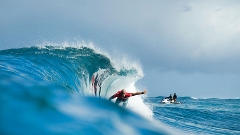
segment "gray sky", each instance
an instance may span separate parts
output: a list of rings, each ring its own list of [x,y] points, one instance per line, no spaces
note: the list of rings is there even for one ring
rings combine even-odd
[[[1,0],[0,5],[0,49],[12,48],[35,45],[46,41],[51,42],[60,43],[66,41],[83,40],[88,42],[92,42],[97,46],[102,47],[108,51],[114,48],[122,51],[141,62],[145,75],[145,77],[139,82],[149,89],[148,96],[168,95],[175,92],[180,96],[233,98],[240,97],[240,10],[240,1],[236,0],[188,1],[189,0],[173,1],[148,0],[118,1],[90,0],[86,1],[74,0],[54,0],[50,2],[46,0],[37,1],[33,0],[23,0],[20,2],[16,0]]]

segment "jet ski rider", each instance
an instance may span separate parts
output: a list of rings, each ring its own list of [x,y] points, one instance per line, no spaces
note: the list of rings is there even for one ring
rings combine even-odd
[[[175,102],[177,98],[177,96],[175,92],[173,96],[173,101]]]
[[[165,98],[166,99],[170,99],[168,100],[172,101],[172,94],[170,94],[170,96]]]

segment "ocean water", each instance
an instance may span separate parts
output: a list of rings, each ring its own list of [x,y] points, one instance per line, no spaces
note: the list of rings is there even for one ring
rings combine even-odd
[[[198,99],[187,97],[179,97],[178,100],[183,104],[158,104],[163,97],[155,97],[139,96],[131,97],[126,108],[116,105],[107,99],[114,93],[123,88],[130,92],[142,91],[134,85],[136,82],[143,77],[143,72],[140,66],[134,62],[128,63],[124,60],[113,58],[106,53],[87,45],[82,45],[77,47],[65,46],[46,46],[19,48],[4,50],[0,50],[0,130],[0,134],[22,134],[26,135],[51,134],[75,134],[87,135],[91,134],[114,135],[125,135],[184,134],[240,134],[240,108],[240,99]]]
[[[240,99],[221,99],[215,98],[201,99],[190,97],[179,97],[178,100],[182,104],[158,104],[164,97],[160,96],[158,97],[150,97],[147,99],[153,106],[154,118],[172,127],[179,129],[185,133],[198,134],[222,134],[226,135],[229,134],[233,135],[240,134]]]

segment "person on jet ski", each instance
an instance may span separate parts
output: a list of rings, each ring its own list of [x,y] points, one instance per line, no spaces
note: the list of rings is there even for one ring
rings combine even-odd
[[[173,101],[176,102],[177,96],[175,92],[173,96]]]
[[[172,98],[172,94],[170,94],[170,96],[165,98],[165,99],[169,99],[171,102]]]

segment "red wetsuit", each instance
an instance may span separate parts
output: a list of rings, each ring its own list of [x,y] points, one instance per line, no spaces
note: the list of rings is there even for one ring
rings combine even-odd
[[[120,98],[125,100],[126,99],[127,99],[132,96],[132,93],[128,93],[126,92],[124,97],[122,97],[122,90],[118,91],[115,95],[114,93],[114,99],[115,97]]]

